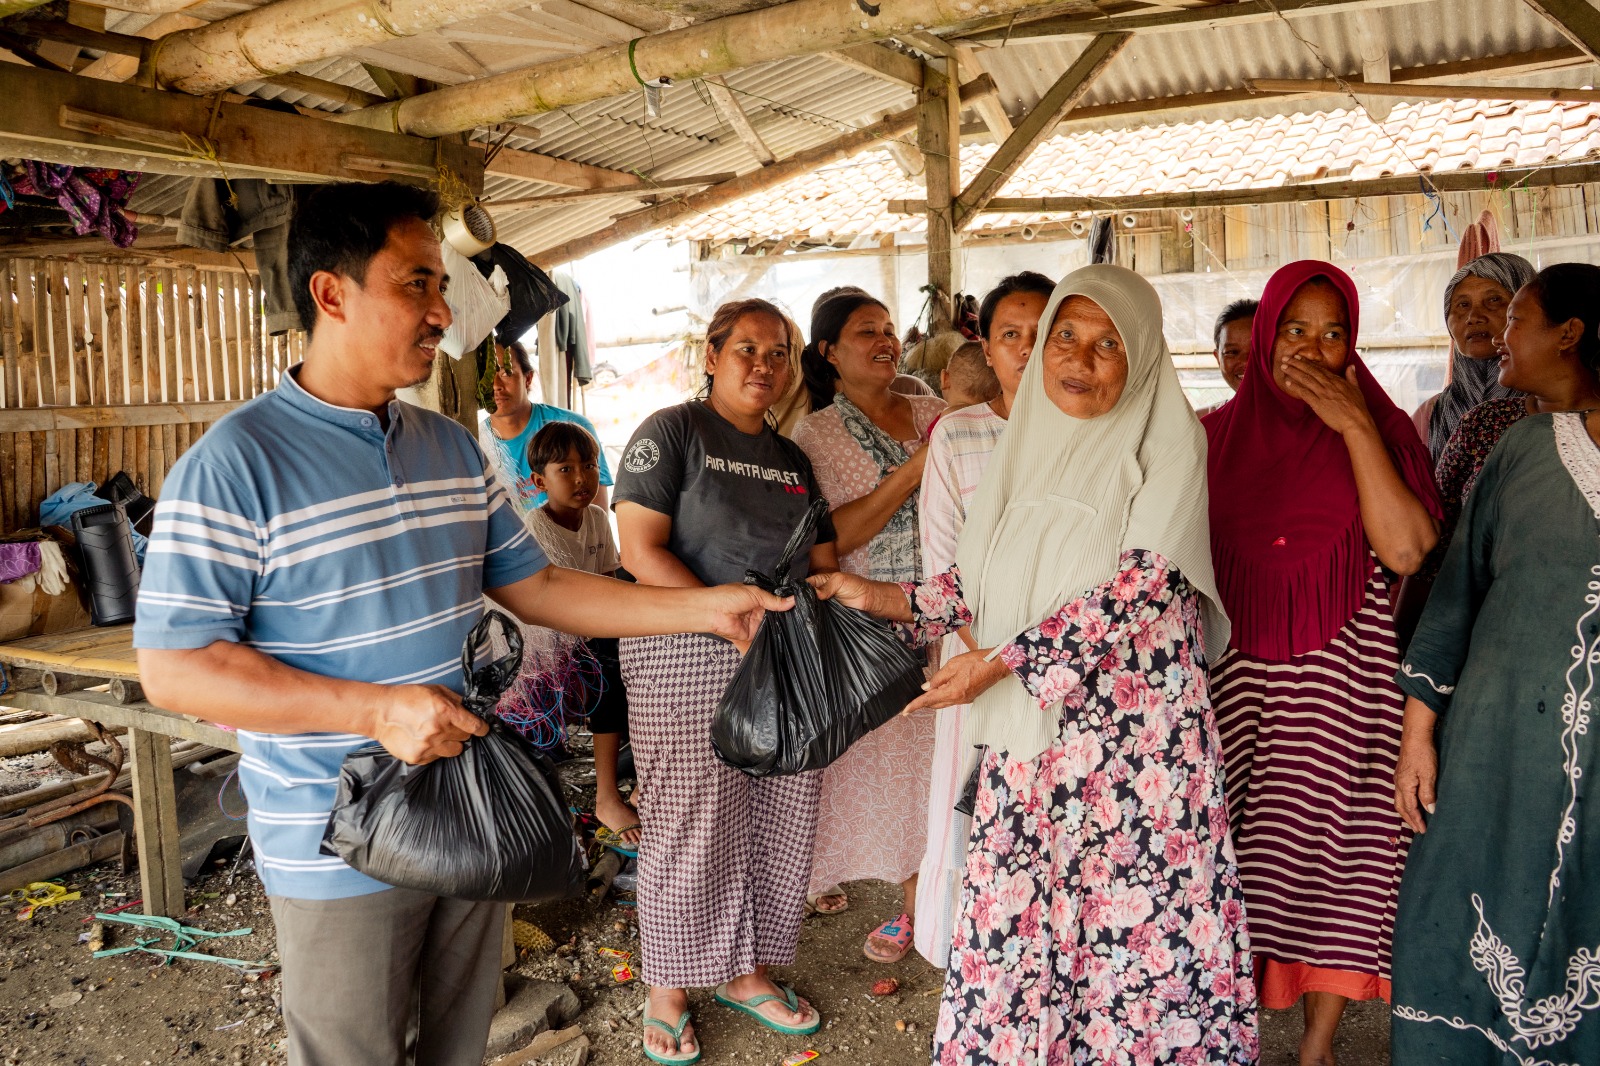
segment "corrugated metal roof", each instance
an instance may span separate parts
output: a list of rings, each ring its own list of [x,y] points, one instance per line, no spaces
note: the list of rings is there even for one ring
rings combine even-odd
[[[448,83],[564,57],[661,26],[670,15],[702,19],[763,6],[776,0],[676,0],[662,5],[629,0],[592,0],[588,9],[572,0],[548,0],[520,11],[488,17],[307,65],[300,72],[375,92],[363,60]],[[1319,13],[1179,30],[1140,33],[1113,62],[1082,101],[1082,107],[1171,98],[1241,88],[1246,77],[1311,78],[1358,75],[1362,65],[1358,20],[1346,13]],[[691,81],[666,88],[662,115],[648,118],[639,92],[532,117],[508,146],[598,166],[664,178],[755,169],[757,161],[725,124],[708,97]],[[734,72],[727,79],[763,138],[780,159],[914,103],[911,90],[818,56],[789,58]],[[1368,12],[1387,44],[1392,68],[1407,68],[1563,46],[1564,37],[1519,0],[1398,0]],[[1087,37],[1046,41],[983,42],[981,63],[993,74],[1008,112],[1020,119],[1079,53]],[[500,215],[501,238],[529,253],[591,233],[640,206],[636,199],[609,197]],[[1341,103],[1282,99],[1244,102],[1168,120],[1264,118]],[[184,179],[150,179],[135,198],[137,209],[174,214],[182,202]],[[488,199],[526,198],[557,190],[554,186],[491,175],[484,190]],[[339,109],[326,99],[258,84],[241,87],[255,95],[328,110]],[[251,8],[269,0],[212,0],[184,12],[208,21]],[[107,28],[131,33],[149,21],[145,16],[111,13]],[[1139,128],[1162,117],[1104,118],[1092,127]],[[1570,85],[1595,76],[1591,66],[1543,79]],[[1418,151],[1428,154],[1427,135],[1406,127],[1405,137],[1420,137]],[[492,131],[478,130],[476,137],[498,139]]]
[[[1359,77],[1362,69],[1357,19],[1348,14],[1291,14],[1281,19],[1232,23],[1213,28],[1139,32],[1095,82],[1081,104],[1087,106],[1156,99],[1242,88],[1245,78],[1312,79],[1332,76]],[[1523,3],[1506,0],[1421,0],[1368,10],[1368,15],[1379,23],[1394,69],[1430,66],[1471,58],[1514,54],[1568,44],[1560,32]],[[1082,51],[1089,37],[1044,41],[1023,40],[984,45],[983,62],[996,80],[1009,113],[1024,115]]]

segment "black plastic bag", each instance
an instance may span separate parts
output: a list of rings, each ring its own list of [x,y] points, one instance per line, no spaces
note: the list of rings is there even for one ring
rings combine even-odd
[[[767,613],[740,667],[722,697],[711,726],[713,752],[724,763],[755,777],[790,775],[823,768],[839,758],[856,740],[890,720],[920,694],[925,675],[920,664],[882,621],[833,601],[819,601],[809,583],[790,581],[790,563],[828,506],[818,499],[807,512],[769,578],[749,571],[745,581],[796,601],[791,611]]]
[[[509,902],[551,900],[577,894],[587,876],[563,791],[552,764],[493,714],[498,697],[516,678],[522,655],[522,637],[516,626],[503,614],[490,610],[467,637],[462,654],[467,709],[490,724],[489,734],[467,740],[462,754],[415,767],[394,757],[378,744],[351,751],[342,765],[336,802],[321,844],[323,853],[340,856],[356,870],[387,884],[456,899]],[[474,664],[496,624],[510,649],[507,655],[476,670]]]

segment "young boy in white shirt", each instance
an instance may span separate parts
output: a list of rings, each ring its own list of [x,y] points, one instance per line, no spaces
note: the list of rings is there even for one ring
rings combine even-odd
[[[620,568],[620,558],[606,510],[594,503],[600,486],[599,443],[582,427],[570,422],[552,422],[541,428],[528,443],[528,459],[535,489],[546,495],[546,503],[526,515],[527,526],[554,565],[611,576]],[[616,640],[586,641],[599,666],[604,688],[587,721],[593,737],[596,772],[596,817],[615,834],[616,843],[635,848],[640,835],[638,813],[621,795],[617,782],[618,753],[627,736],[627,704],[618,662]]]

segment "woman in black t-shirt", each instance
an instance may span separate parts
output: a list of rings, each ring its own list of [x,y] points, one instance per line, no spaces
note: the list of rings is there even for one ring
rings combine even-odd
[[[647,1056],[657,1063],[684,1064],[699,1059],[699,1044],[690,1026],[686,988],[717,985],[716,1000],[782,1033],[809,1034],[822,1024],[815,1008],[766,976],[767,966],[792,964],[799,936],[816,824],[820,772],[755,780],[716,761],[709,742],[712,715],[745,650],[718,638],[694,634],[621,641],[622,670],[628,694],[642,828],[638,889],[643,979],[651,986],[642,1035]],[[746,300],[721,306],[708,326],[707,397],[655,412],[636,431],[624,455],[615,493],[623,565],[641,584],[692,587],[742,580],[746,569],[769,570],[818,493],[810,462],[796,444],[779,436],[766,418],[791,376],[790,332],[781,311],[764,300]],[[833,527],[825,518],[799,571],[836,570]]]

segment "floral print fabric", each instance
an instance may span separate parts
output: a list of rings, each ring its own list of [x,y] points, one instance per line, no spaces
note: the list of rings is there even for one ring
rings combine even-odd
[[[1443,447],[1435,471],[1435,477],[1444,511],[1438,543],[1425,561],[1421,574],[1422,578],[1430,583],[1435,580],[1460,520],[1463,507],[1489,455],[1509,428],[1529,414],[1525,400],[1520,396],[1486,401],[1468,411]]]
[[[1242,895],[1227,825],[1220,742],[1212,715],[1201,653],[1199,598],[1183,577],[1155,552],[1125,551],[1118,574],[1002,649],[1001,657],[1045,706],[1060,700],[1066,706],[1058,741],[1035,760],[1021,761],[991,750],[983,762],[958,925],[934,1040],[937,1066],[994,1064],[1243,1066],[1257,1062],[1256,997]],[[960,574],[953,569],[914,590],[913,609],[924,637],[961,623]]]

